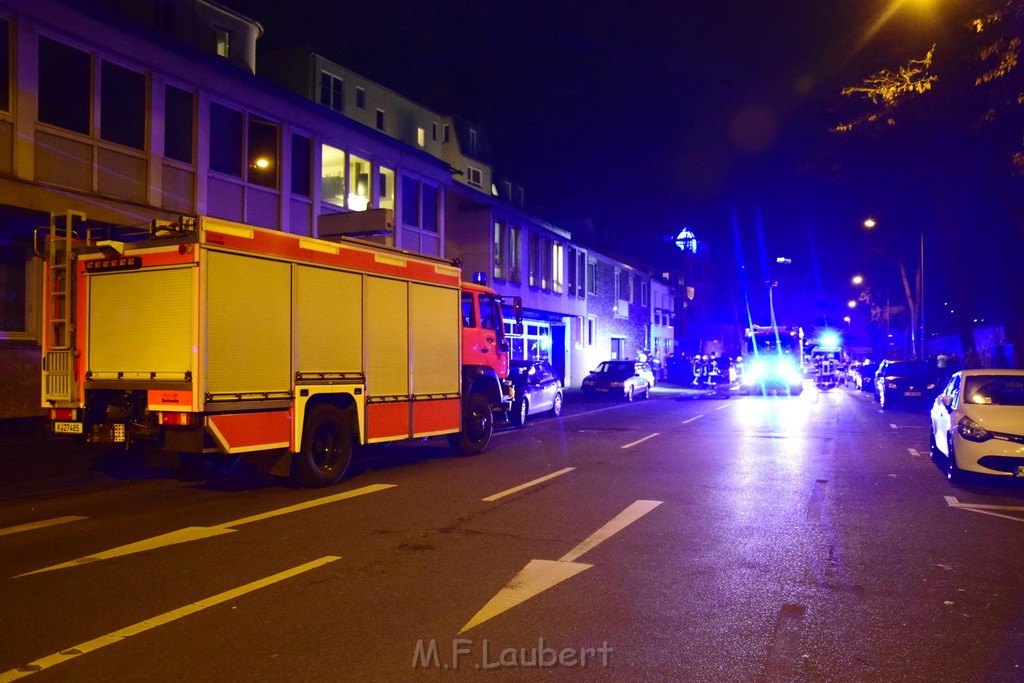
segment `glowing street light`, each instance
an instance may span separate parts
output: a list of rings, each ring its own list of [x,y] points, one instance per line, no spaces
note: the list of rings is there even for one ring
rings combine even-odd
[[[863,284],[864,280],[863,276],[859,275],[855,275],[851,280],[852,284],[855,285],[859,286],[859,285]]]
[[[858,303],[854,300],[849,300],[847,306],[851,309],[852,309],[856,308],[857,304]]]
[[[869,229],[874,228],[877,224],[874,219],[869,217],[864,220],[863,223],[864,227]]]

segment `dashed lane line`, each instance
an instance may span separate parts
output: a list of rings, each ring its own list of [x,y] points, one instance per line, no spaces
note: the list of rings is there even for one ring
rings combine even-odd
[[[483,502],[492,502],[499,499],[526,489],[567,473],[574,470],[574,467],[568,467],[563,469],[541,477],[482,499]]]
[[[682,424],[688,424],[705,416],[701,414],[700,414],[683,421]]]
[[[88,518],[81,516],[61,516],[63,517],[54,518],[0,529],[0,536],[38,529],[65,523],[83,520]]]
[[[652,433],[652,434],[630,443],[621,446],[621,449],[628,449],[655,437],[659,435],[659,433]]]
[[[347,499],[393,488],[397,485],[385,484],[376,484],[316,499],[236,520],[211,527],[188,527],[84,557],[19,575],[15,578],[76,566],[151,550],[162,547],[209,538],[234,532],[238,526]]]
[[[0,683],[8,683],[68,661],[82,655],[119,642],[157,627],[217,605],[340,559],[336,556],[326,556],[319,559],[195,602],[66,649],[34,661],[22,667],[0,673]]]

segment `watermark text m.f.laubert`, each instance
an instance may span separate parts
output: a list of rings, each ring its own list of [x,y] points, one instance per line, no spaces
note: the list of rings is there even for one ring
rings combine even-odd
[[[470,666],[479,669],[512,668],[585,668],[589,666],[609,667],[610,654],[614,651],[605,640],[600,647],[573,647],[555,648],[546,643],[544,638],[539,638],[536,646],[496,648],[487,638],[477,642],[471,639],[452,639],[449,657],[439,650],[437,639],[419,639],[415,644],[412,662],[412,668],[430,668],[453,669]]]

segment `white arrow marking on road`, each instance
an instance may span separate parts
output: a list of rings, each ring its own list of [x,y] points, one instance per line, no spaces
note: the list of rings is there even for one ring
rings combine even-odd
[[[49,519],[0,529],[0,536],[47,527],[59,524],[83,520],[88,518],[81,516],[64,516],[62,517]]]
[[[702,414],[700,415],[695,416],[683,421],[682,424],[687,424],[703,417],[704,415]]]
[[[1024,518],[994,512],[993,510],[1024,512],[1024,507],[1020,506],[1006,506],[983,504],[977,504],[963,503],[959,502],[957,498],[952,496],[943,496],[947,503],[951,507],[1002,518],[1017,522],[1024,523]]]
[[[637,445],[655,437],[659,435],[659,433],[653,433],[649,435],[638,440],[625,445],[621,446],[621,449],[627,449]]]
[[[195,602],[94,639],[60,651],[35,661],[25,666],[0,673],[0,683],[8,683],[109,645],[120,642],[127,638],[254,591],[340,559],[336,556],[326,556],[319,559]]]
[[[378,484],[364,487],[274,510],[211,527],[188,527],[91,555],[16,576],[17,578],[80,565],[146,551],[166,546],[194,541],[234,532],[238,526],[266,519],[392,488],[397,485]]]
[[[639,500],[632,504],[568,553],[557,561],[543,560],[532,560],[477,613],[458,633],[462,633],[490,619],[593,566],[590,564],[575,562],[577,558],[660,505],[662,501]]]

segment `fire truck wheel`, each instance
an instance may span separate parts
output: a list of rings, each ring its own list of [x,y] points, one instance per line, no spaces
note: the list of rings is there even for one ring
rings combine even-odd
[[[456,452],[462,455],[473,455],[481,453],[488,446],[493,430],[493,416],[490,405],[485,396],[481,394],[471,394],[466,403],[461,433],[449,435],[449,443]]]
[[[311,409],[306,417],[300,452],[293,456],[293,475],[298,483],[305,486],[320,487],[331,485],[341,480],[350,463],[352,452],[352,431],[348,414],[332,405],[318,405]]]

